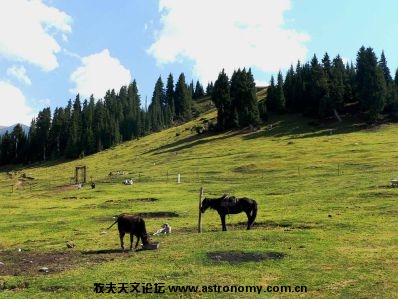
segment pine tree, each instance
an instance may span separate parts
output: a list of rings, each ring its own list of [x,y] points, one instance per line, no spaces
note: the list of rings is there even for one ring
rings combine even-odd
[[[387,61],[384,54],[384,51],[382,51],[380,60],[378,64],[383,73],[386,85],[386,94],[385,107],[384,112],[385,112],[391,115],[395,118],[398,102],[397,104],[398,99],[397,90],[391,75],[390,70],[387,65]]]
[[[189,85],[189,90],[191,98],[193,98],[194,92],[194,84],[192,79],[191,82]]]
[[[193,99],[199,99],[203,97],[204,97],[205,93],[203,87],[200,83],[201,82],[197,81],[195,87],[194,93],[193,95]]]
[[[271,75],[270,84],[267,89],[267,93],[266,102],[267,110],[272,111],[276,111],[277,107],[276,98],[276,89],[275,80],[273,75]]]
[[[208,83],[208,84],[206,88],[206,94],[207,96],[211,96],[213,89],[214,85],[213,82],[212,82]]]
[[[141,102],[140,97],[138,91],[137,84],[135,80],[133,80],[133,82],[129,85],[128,90],[128,97],[130,104],[132,108],[132,113],[128,117],[129,128],[131,128],[131,134],[129,134],[130,138],[143,136],[142,135],[142,131],[141,114]]]
[[[7,130],[6,133],[2,136],[1,137],[1,142],[0,161],[0,165],[4,165],[10,163],[11,160],[12,162],[12,158],[13,154],[12,155],[13,149],[13,143],[12,138]]]
[[[166,98],[165,94],[164,87],[161,77],[159,77],[155,85],[151,103],[149,106],[148,111],[149,120],[150,120],[151,131],[157,131],[161,130],[164,126],[164,121],[163,119],[164,115],[163,111],[166,107],[162,108],[162,103],[165,103],[165,98]]]
[[[296,65],[295,75],[294,77],[295,79],[293,85],[294,83],[293,92],[293,97],[291,101],[291,111],[294,112],[302,112],[304,111],[303,106],[303,96],[304,92],[303,73],[300,61],[298,61]]]
[[[185,77],[184,73],[181,73],[176,84],[174,96],[175,104],[175,111],[177,118],[181,120],[182,121],[188,121],[192,119],[192,113],[191,109],[192,101],[191,93],[188,87],[185,82]]]
[[[65,153],[66,157],[71,158],[77,158],[81,154],[82,150],[82,144],[81,140],[82,132],[82,115],[80,97],[78,93],[73,104],[73,109],[71,115],[67,145],[66,146]]]
[[[347,103],[353,103],[358,102],[357,86],[356,71],[356,70],[352,62],[349,64],[347,63],[345,67],[345,71],[344,92],[344,102]]]
[[[225,130],[230,128],[233,126],[232,121],[234,110],[232,109],[230,93],[230,85],[228,76],[225,74],[224,69],[219,74],[217,80],[216,80],[212,89],[211,98],[215,105],[217,109],[217,126],[219,130]]]
[[[322,60],[322,67],[326,76],[326,77],[328,80],[331,74],[331,70],[332,66],[330,59],[330,58],[327,52],[326,52]]]
[[[235,109],[238,114],[239,127],[253,126],[257,126],[259,123],[259,117],[258,104],[255,87],[255,83],[250,68],[247,72],[244,68],[243,70],[237,69],[239,70],[234,72],[231,78],[230,93],[232,102],[233,112]]]
[[[283,85],[283,89],[285,98],[285,109],[291,111],[294,104],[296,100],[295,97],[295,86],[296,76],[294,70],[293,65],[291,65],[288,71],[287,71]],[[283,77],[282,80],[283,82]]]
[[[47,150],[49,138],[49,134],[51,123],[51,112],[49,107],[48,107],[39,112],[38,116],[36,120],[36,135],[40,151],[43,161],[47,161]]]
[[[277,84],[275,90],[275,108],[276,112],[281,113],[285,112],[286,105],[286,101],[284,93],[284,85],[282,73],[279,71],[277,78]]]
[[[394,82],[397,87],[398,87],[398,67],[395,73]]]
[[[258,101],[256,90],[256,86],[254,78],[252,74],[251,69],[249,69],[249,70],[246,74],[246,81],[247,91],[246,89],[247,97],[249,114],[248,115],[248,125],[255,127],[257,127],[260,123],[260,119]]]
[[[100,100],[96,102],[94,112],[93,128],[94,136],[95,141],[96,151],[102,151],[104,148],[104,142],[105,134],[104,130],[105,124],[105,108],[102,100]]]
[[[167,80],[166,89],[166,98],[168,110],[170,112],[168,112],[171,116],[170,120],[169,118],[169,123],[171,124],[173,120],[176,116],[175,108],[174,91],[174,82],[173,75],[170,73]]]
[[[83,104],[82,113],[82,134],[81,138],[82,142],[82,151],[86,154],[91,154],[95,153],[96,149],[95,144],[93,127],[94,119],[94,113],[95,107],[94,98],[92,94],[90,97],[90,101],[85,100]]]
[[[65,111],[63,108],[59,108],[57,107],[54,111],[54,113],[49,134],[49,152],[53,158],[58,158],[62,156],[65,148],[66,143],[62,144],[62,139],[64,134],[66,129],[67,131],[67,126],[64,126],[67,122]]]
[[[25,133],[21,125],[17,124],[18,125],[15,125],[11,133],[11,138],[12,144],[11,149],[11,154],[10,156],[11,160],[8,160],[12,163],[22,163],[25,159],[26,150],[27,142],[27,138]]]
[[[331,107],[334,110],[342,110],[344,106],[345,84],[345,67],[343,61],[339,55],[333,59],[332,66],[330,72],[330,84],[329,91],[330,89]]]
[[[318,62],[316,55],[314,55],[311,61],[311,75],[309,85],[310,104],[308,108],[308,114],[312,116],[324,115],[327,106],[329,101],[328,90],[327,78],[324,71],[322,66]],[[322,100],[322,105],[320,104]]]
[[[362,46],[358,52],[357,57],[357,86],[361,109],[367,113],[369,121],[373,122],[377,120],[380,114],[383,110],[386,102],[386,84],[383,72],[377,62],[377,58],[372,48],[368,48],[366,49]]]
[[[386,84],[388,85],[393,81],[391,75],[390,70],[387,65],[387,61],[384,54],[384,51],[382,51],[381,56],[379,63],[379,65],[383,73]]]

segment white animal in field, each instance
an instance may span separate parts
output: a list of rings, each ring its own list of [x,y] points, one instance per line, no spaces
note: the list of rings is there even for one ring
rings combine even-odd
[[[127,179],[123,181],[123,184],[128,185],[133,185],[133,179]]]
[[[161,228],[156,231],[153,235],[164,234],[170,234],[171,232],[171,226],[167,223],[166,223],[162,225]]]

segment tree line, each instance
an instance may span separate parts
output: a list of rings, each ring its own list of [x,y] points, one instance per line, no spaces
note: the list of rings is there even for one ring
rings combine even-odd
[[[73,101],[69,100],[66,107],[57,107],[52,114],[50,107],[45,108],[32,120],[28,134],[25,134],[21,125],[16,125],[12,131],[0,136],[0,165],[36,162],[62,158],[77,158],[104,150],[123,142],[144,136],[152,132],[159,131],[175,124],[192,120],[192,100],[205,96],[204,87],[197,81],[196,85],[186,83],[185,75],[181,73],[175,84],[172,73],[168,77],[165,87],[161,77],[156,82],[150,105],[143,108],[135,79],[129,86],[122,86],[117,94],[114,89],[108,90],[103,98],[96,100],[93,95],[82,101],[78,93]]]
[[[339,118],[340,114],[358,115],[364,118],[368,123],[374,123],[386,116],[393,120],[398,120],[398,69],[393,80],[383,50],[379,60],[371,47],[362,46],[357,53],[355,67],[352,62],[344,64],[342,59],[338,54],[332,61],[326,52],[320,62],[315,54],[309,63],[302,65],[299,61],[294,69],[292,65],[284,78],[280,71],[276,78],[272,77],[267,94],[266,109],[278,113],[301,113],[307,116],[319,118],[335,117]]]
[[[268,113],[300,113],[306,116],[321,119],[332,117],[340,119],[342,115],[358,115],[373,124],[385,116],[398,121],[398,69],[392,79],[384,53],[378,59],[372,48],[362,46],[357,53],[355,67],[352,62],[344,64],[343,60],[338,54],[332,61],[326,52],[320,62],[315,54],[311,60],[303,65],[298,61],[296,67],[291,66],[284,76],[280,70],[275,79],[272,75],[267,91],[265,100],[258,101],[255,82],[251,69],[235,70],[230,79],[223,69],[219,74],[217,80],[208,84],[205,91],[200,82],[187,84],[184,73],[180,74],[176,83],[170,73],[165,86],[161,77],[156,81],[150,105],[143,108],[135,79],[129,86],[122,86],[117,94],[114,89],[108,90],[103,99],[95,100],[93,96],[82,102],[78,93],[73,103],[70,99],[66,107],[56,108],[52,114],[50,108],[43,109],[31,123],[27,136],[20,125],[0,137],[0,165],[12,163],[29,163],[61,158],[75,158],[95,153],[132,139],[138,138],[193,119],[192,102],[206,95],[210,96],[217,110],[217,125],[212,127],[220,131],[251,126],[256,127],[268,119]]]
[[[212,98],[217,108],[217,126],[218,130],[224,130],[249,126],[257,126],[260,122],[268,119],[268,113],[300,113],[305,116],[322,119],[334,116],[341,121],[341,115],[358,115],[368,122],[373,123],[387,116],[394,121],[398,120],[398,69],[393,80],[383,51],[379,60],[371,47],[362,46],[357,53],[355,67],[352,62],[344,64],[343,60],[339,54],[332,61],[326,52],[320,62],[315,54],[310,61],[302,65],[299,60],[295,68],[291,66],[284,77],[280,70],[276,77],[272,76],[267,91],[266,99],[259,102],[256,97],[256,92],[254,80],[250,70],[236,70],[229,79],[224,70],[220,72],[212,90]]]

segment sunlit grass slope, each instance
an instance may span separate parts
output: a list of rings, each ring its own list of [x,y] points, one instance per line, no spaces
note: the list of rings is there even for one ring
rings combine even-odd
[[[397,298],[398,242],[398,188],[391,188],[390,180],[398,175],[398,126],[390,124],[369,128],[350,122],[310,125],[309,120],[296,116],[270,116],[269,124],[256,131],[247,130],[226,132],[221,134],[197,134],[192,128],[216,117],[216,111],[211,111],[192,122],[145,137],[79,160],[56,164],[44,164],[0,173],[0,252],[16,252],[18,248],[28,252],[76,252],[75,258],[83,260],[79,264],[56,273],[27,275],[7,275],[0,277],[0,298],[89,298],[98,296],[121,298],[122,294],[95,294],[94,283],[161,283],[165,286],[175,285],[222,286],[307,286],[307,293],[214,293],[194,292],[158,294],[160,298],[181,296],[198,297],[258,298],[262,296],[284,298]],[[144,213],[148,231],[154,232],[166,221],[174,228],[170,236],[155,236],[152,240],[160,242],[159,250],[120,253],[117,227],[102,233],[113,221],[112,216],[123,212]],[[222,232],[217,212],[209,210],[203,216],[203,233],[197,233],[199,188],[204,187],[205,197],[220,197],[223,193],[256,199],[260,208],[253,230],[245,231],[245,214],[227,216],[228,232]],[[95,190],[87,184],[80,190],[70,185],[75,169],[79,165],[87,166],[87,179],[96,183]],[[122,181],[128,178],[135,180],[132,186],[123,185]],[[65,247],[68,241],[77,245],[72,250]],[[95,256],[96,263],[88,263],[85,258]],[[237,260],[224,259],[229,254]],[[262,257],[251,261],[250,256]],[[176,182],[180,173],[181,183]]]

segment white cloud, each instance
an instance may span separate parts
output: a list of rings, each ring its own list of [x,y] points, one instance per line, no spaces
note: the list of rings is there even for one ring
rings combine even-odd
[[[30,79],[27,75],[26,73],[26,69],[22,66],[18,67],[17,66],[13,66],[7,69],[7,75],[14,77],[21,81],[25,84],[27,85],[31,85],[32,83]]]
[[[75,85],[75,87],[69,91],[73,94],[79,93],[82,97],[89,97],[92,93],[95,98],[101,98],[105,95],[106,91],[113,88],[118,91],[122,85],[126,85],[130,83],[131,79],[130,71],[120,64],[119,60],[110,56],[109,50],[107,48],[101,52],[84,57],[81,60],[81,66],[79,67],[71,74],[70,79]]]
[[[307,51],[305,43],[310,38],[307,34],[284,28],[284,12],[290,9],[290,0],[199,0],[160,0],[159,8],[162,15],[161,21],[162,27],[160,31],[156,33],[156,40],[147,51],[154,56],[159,64],[165,64],[188,59],[194,61],[194,73],[203,81],[210,81],[215,79],[220,71],[224,68],[227,73],[231,73],[234,69],[246,67],[255,67],[262,72],[274,72],[287,67],[306,57]]]
[[[34,111],[29,107],[23,94],[18,88],[4,81],[0,81],[0,125],[4,126],[8,126],[13,125],[17,123],[21,123],[26,125],[30,125],[31,120],[35,117]]]
[[[21,61],[26,61],[36,65],[47,71],[53,70],[58,67],[56,54],[62,49],[53,35],[61,33],[60,38],[65,40],[67,33],[71,33],[71,17],[65,13],[53,7],[50,7],[42,3],[41,0],[0,0],[0,55],[12,60]]]

